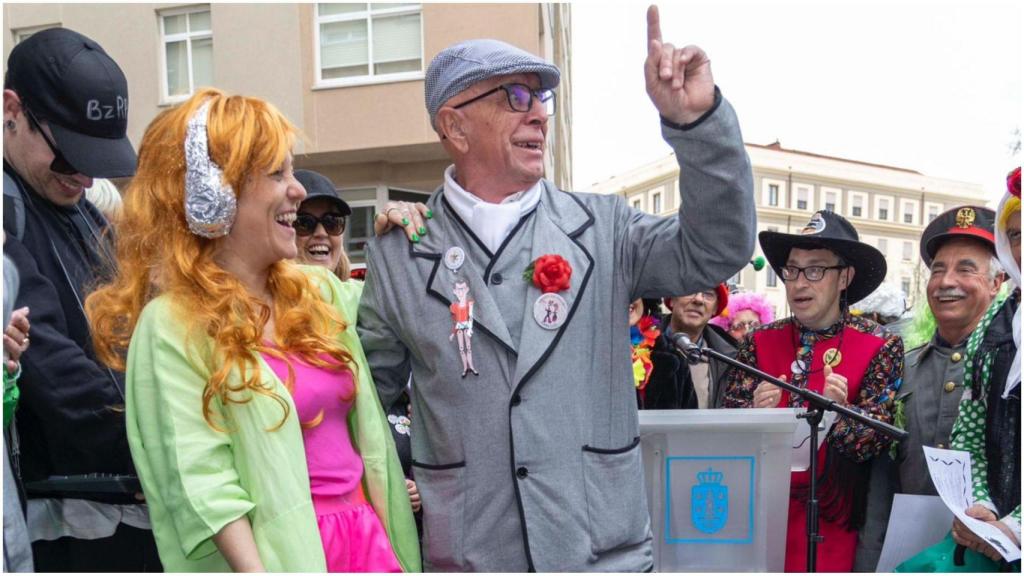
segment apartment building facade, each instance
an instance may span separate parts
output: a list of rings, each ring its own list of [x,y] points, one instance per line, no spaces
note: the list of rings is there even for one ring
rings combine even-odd
[[[885,255],[888,266],[886,281],[900,287],[906,295],[908,308],[924,295],[928,274],[919,257],[920,236],[929,222],[944,211],[963,204],[985,205],[989,198],[980,185],[928,176],[910,169],[869,163],[784,148],[777,142],[769,145],[745,144],[752,166],[758,232],[767,230],[798,233],[816,210],[827,209],[842,214],[856,227],[863,241],[876,247]],[[590,187],[596,192],[619,194],[633,207],[651,213],[669,215],[679,210],[679,168],[672,154]],[[743,290],[766,294],[775,308],[776,315],[789,315],[783,283],[769,266],[758,272],[748,265],[729,281]],[[754,256],[762,254],[758,245]]]
[[[545,58],[562,68],[562,83],[556,93],[558,114],[550,120],[546,174],[562,187],[571,189],[571,57],[571,17],[569,4],[427,4],[405,3],[224,4],[5,4],[4,64],[14,44],[40,30],[59,26],[74,29],[98,41],[125,71],[129,85],[129,137],[137,147],[148,123],[161,111],[185,99],[199,87],[213,86],[231,93],[256,96],[272,102],[301,129],[302,137],[296,148],[295,166],[320,171],[332,179],[354,210],[346,232],[346,247],[354,262],[362,262],[366,240],[372,232],[372,216],[390,199],[421,201],[441,184],[448,161],[425,112],[423,78],[431,59],[447,45],[471,38],[498,38]]]

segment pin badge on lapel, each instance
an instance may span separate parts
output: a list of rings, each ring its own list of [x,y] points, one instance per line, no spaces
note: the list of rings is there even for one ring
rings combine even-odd
[[[801,374],[806,371],[804,362],[800,360],[794,360],[791,365],[791,370],[792,374],[796,375]]]
[[[823,357],[823,362],[828,366],[834,368],[840,364],[842,360],[842,355],[840,351],[836,348],[830,348],[824,352]]]
[[[554,330],[559,328],[565,322],[568,311],[568,306],[565,300],[559,295],[555,293],[547,293],[540,296],[535,302],[533,310],[534,320],[543,328],[549,330]]]
[[[467,281],[462,278],[456,278],[453,284],[452,292],[456,299],[450,306],[453,324],[452,332],[449,337],[450,342],[457,338],[458,347],[462,366],[462,378],[465,378],[468,372],[479,375],[473,364],[471,343],[473,334],[473,310],[475,303],[471,296]]]
[[[451,246],[446,252],[444,256],[444,263],[445,267],[454,272],[458,271],[462,266],[465,260],[465,252],[461,247],[455,246]]]

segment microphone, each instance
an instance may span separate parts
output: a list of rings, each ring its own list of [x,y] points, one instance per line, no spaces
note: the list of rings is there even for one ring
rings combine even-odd
[[[675,347],[684,357],[690,365],[700,363],[703,350],[696,344],[683,332],[675,332],[671,338],[672,342]]]

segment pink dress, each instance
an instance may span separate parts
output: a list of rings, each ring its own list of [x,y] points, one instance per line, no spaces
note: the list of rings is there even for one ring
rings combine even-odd
[[[343,399],[352,397],[354,386],[350,372],[338,373],[307,365],[295,356],[289,356],[295,375],[293,398],[301,424],[312,498],[329,572],[402,572],[394,554],[385,530],[372,506],[366,500],[362,487],[363,462],[351,443],[347,419],[352,403]],[[263,354],[264,359],[283,383],[287,379],[288,369],[285,361]]]

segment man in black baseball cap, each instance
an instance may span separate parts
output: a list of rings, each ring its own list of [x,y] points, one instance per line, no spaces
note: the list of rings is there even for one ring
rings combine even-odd
[[[114,264],[105,217],[83,196],[95,178],[132,176],[137,157],[126,135],[128,107],[127,83],[123,72],[95,41],[65,28],[40,31],[14,47],[8,60],[3,92],[4,226],[7,238],[3,251],[17,267],[23,281],[15,305],[31,309],[31,345],[21,357],[21,399],[14,419],[20,442],[19,477],[23,484],[36,569],[43,572],[95,571],[110,572],[160,570],[160,565],[126,438],[123,375],[110,370],[97,361],[92,350],[90,329],[82,305],[91,287],[98,285]]]

